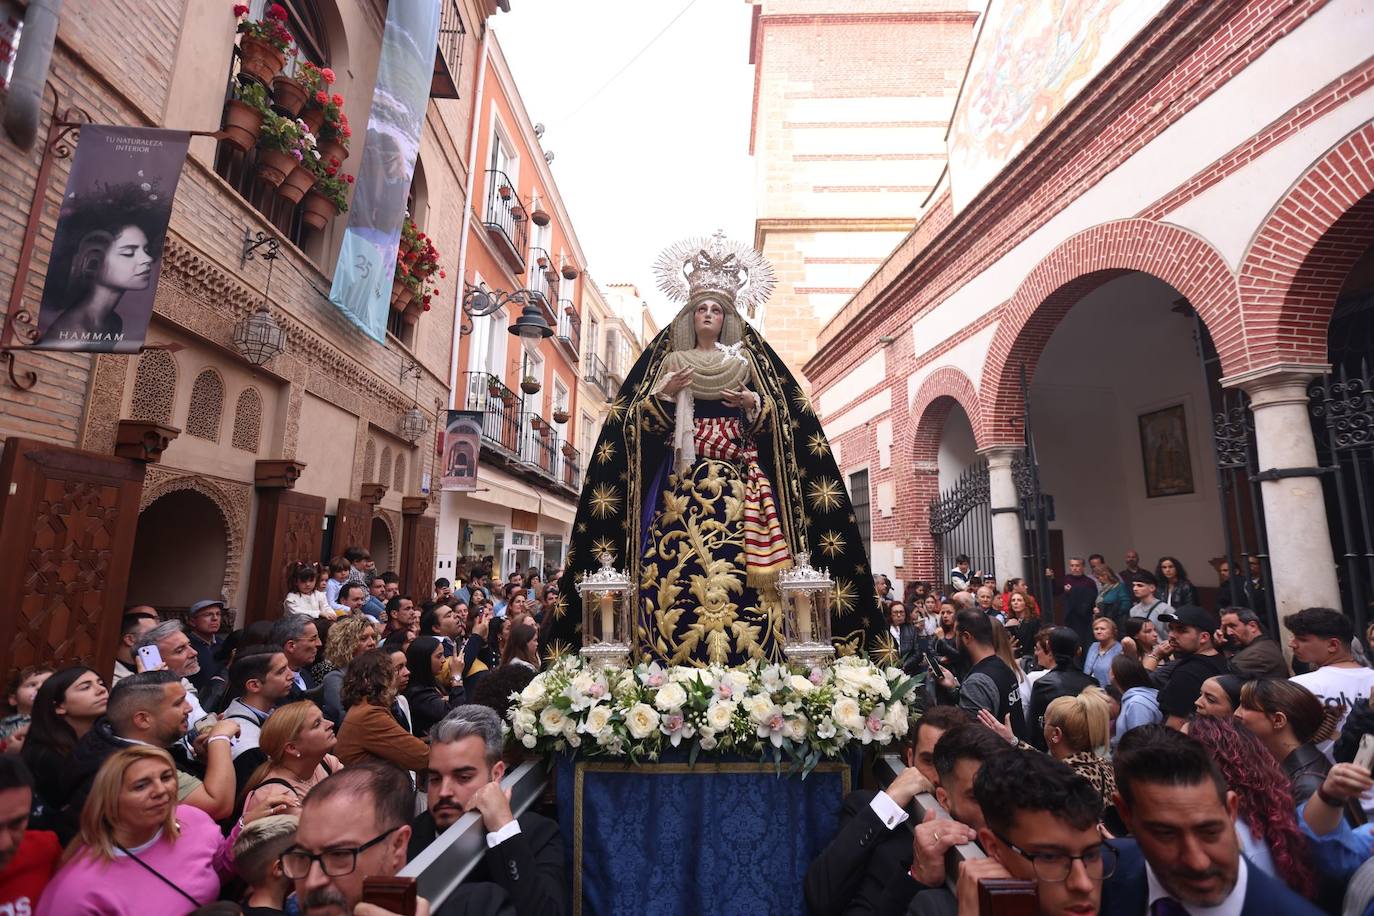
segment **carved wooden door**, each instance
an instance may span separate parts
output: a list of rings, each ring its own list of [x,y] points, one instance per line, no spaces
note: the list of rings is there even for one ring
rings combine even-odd
[[[428,599],[432,596],[435,573],[437,541],[437,521],[434,517],[421,515],[409,515],[404,517],[402,545],[403,570],[402,593],[411,595],[417,603]]]
[[[59,666],[80,662],[96,670],[108,681],[112,672],[135,537],[145,466],[132,460],[91,453],[24,438],[7,439],[0,462],[0,609],[0,671],[43,662]]]
[[[252,555],[252,564],[244,625],[261,620],[274,620],[281,615],[288,587],[287,572],[290,565],[299,562],[313,562],[319,556],[322,543],[325,498],[282,488],[258,488],[259,503]]]
[[[371,505],[362,501],[339,498],[331,543],[331,557],[342,556],[347,548],[356,546],[367,550],[371,541],[371,525],[374,511]]]

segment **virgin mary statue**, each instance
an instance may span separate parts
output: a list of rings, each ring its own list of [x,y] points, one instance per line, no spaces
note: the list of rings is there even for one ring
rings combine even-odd
[[[577,645],[581,613],[574,583],[599,567],[598,556],[608,552],[638,585],[634,642],[641,657],[672,664],[735,664],[750,658],[779,659],[782,647],[782,608],[776,580],[800,552],[811,551],[813,565],[828,567],[835,584],[832,627],[838,654],[857,652],[881,626],[864,547],[848,495],[806,393],[759,334],[740,317],[737,306],[752,312],[765,301],[774,283],[771,267],[757,252],[717,235],[683,242],[665,251],[656,267],[664,293],[686,305],[638,358],[612,404],[587,469],[551,637],[564,646]]]

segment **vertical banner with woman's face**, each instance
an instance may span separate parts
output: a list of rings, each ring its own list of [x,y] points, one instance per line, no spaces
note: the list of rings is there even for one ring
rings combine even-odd
[[[358,327],[379,342],[384,342],[399,239],[432,80],[440,15],[440,0],[409,0],[388,5],[375,87],[356,187],[330,293],[330,300]]]
[[[441,467],[441,489],[448,491],[474,491],[476,487],[483,418],[483,411],[448,410]]]
[[[134,353],[144,345],[161,266],[161,255],[176,189],[188,150],[189,132],[91,124],[82,126],[57,223],[38,319],[38,337],[34,349]]]

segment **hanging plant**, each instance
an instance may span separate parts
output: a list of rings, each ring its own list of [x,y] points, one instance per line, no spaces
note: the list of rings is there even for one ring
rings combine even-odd
[[[234,6],[234,14],[238,19],[237,32],[240,36],[240,73],[267,86],[284,67],[286,58],[294,44],[294,38],[285,24],[288,17],[286,9],[278,3],[270,3],[261,19],[253,20],[248,19],[249,7],[241,3]]]
[[[577,267],[570,261],[565,261],[562,266],[561,270],[563,278],[570,281],[575,280],[579,274]]]
[[[498,193],[503,201],[508,201],[511,199],[513,192],[511,187],[507,184],[501,184],[498,188]]]
[[[520,383],[521,390],[528,395],[533,395],[538,393],[541,389],[541,383],[533,376],[525,376]]]
[[[570,418],[569,412],[561,408],[554,411],[552,417],[555,423],[562,425],[567,423]]]
[[[268,108],[268,98],[266,90],[260,83],[250,81],[234,84],[234,96],[226,104],[222,130],[225,142],[246,153],[255,145],[262,128],[264,116]]]

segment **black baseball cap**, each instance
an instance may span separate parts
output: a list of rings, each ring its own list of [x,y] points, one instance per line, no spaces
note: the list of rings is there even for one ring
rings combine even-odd
[[[1190,627],[1211,632],[1217,629],[1219,623],[1211,613],[1202,607],[1191,605],[1185,605],[1175,609],[1172,613],[1163,613],[1159,615],[1159,620],[1173,626],[1179,626]]]

